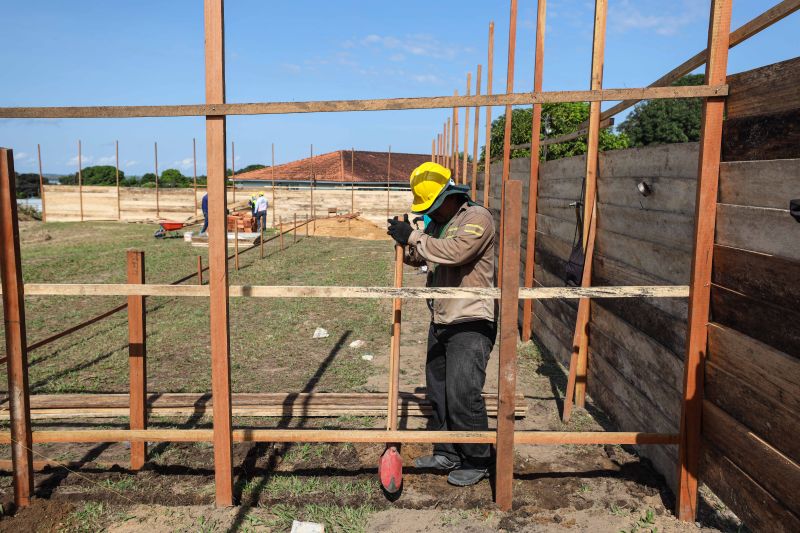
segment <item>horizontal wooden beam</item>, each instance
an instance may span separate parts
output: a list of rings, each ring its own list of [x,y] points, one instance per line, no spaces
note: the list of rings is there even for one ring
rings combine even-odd
[[[500,299],[500,290],[496,288],[433,288],[411,287],[398,288],[386,287],[306,286],[278,286],[232,285],[228,288],[230,297],[284,298],[354,298],[377,299],[397,298],[406,299],[456,299],[469,298]],[[50,284],[30,283],[25,285],[25,296],[158,296],[209,297],[209,286],[148,284],[143,285],[123,284]],[[585,298],[683,298],[689,295],[689,286],[607,286],[603,287],[552,287],[520,288],[519,297],[523,299]]]
[[[717,96],[726,96],[728,92],[727,85],[711,86],[653,87],[572,91],[530,92],[488,95],[377,99],[318,101],[210,104],[140,106],[27,107],[0,107],[0,118],[22,118],[27,119],[48,118],[114,118],[249,115],[400,110],[486,106],[526,105],[547,103],[657,99],[691,98]]]
[[[496,431],[430,431],[408,430],[306,430],[284,429],[237,429],[232,431],[233,441],[238,442],[301,442],[340,443],[435,443],[442,442],[495,444]],[[33,443],[54,443],[58,442],[81,443],[130,442],[212,442],[213,429],[154,429],[136,430],[92,429],[88,430],[54,430],[32,431]],[[564,444],[590,445],[595,444],[677,444],[679,435],[671,434],[628,432],[568,432],[546,431],[515,431],[515,444],[559,445]],[[8,431],[0,432],[0,444],[10,444],[11,437]]]

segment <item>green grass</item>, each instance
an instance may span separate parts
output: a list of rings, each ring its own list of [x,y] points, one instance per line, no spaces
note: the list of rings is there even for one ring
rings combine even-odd
[[[107,512],[105,505],[101,502],[85,502],[83,506],[72,512],[66,520],[62,531],[66,533],[91,533],[102,530],[102,523]]]
[[[356,533],[365,531],[370,514],[374,512],[374,508],[367,504],[354,507],[341,506],[329,504],[311,504],[298,507],[280,504],[271,507],[270,511],[275,518],[264,521],[265,525],[279,531],[290,531],[293,520],[316,522],[324,524],[326,532],[341,533]]]
[[[235,392],[268,392],[309,390],[339,392],[361,390],[373,371],[348,344],[357,338],[367,342],[372,353],[388,352],[387,329],[391,314],[388,301],[361,299],[282,299],[236,298],[230,300],[231,362],[232,384]],[[200,254],[207,265],[207,249],[191,247],[181,239],[153,239],[154,225],[97,222],[93,223],[24,223],[21,230],[24,280],[28,282],[67,283],[123,283],[126,278],[126,248],[144,249],[147,283],[167,283],[196,270],[196,256]],[[242,254],[238,273],[230,263],[230,284],[388,286],[391,281],[392,248],[387,242],[325,238],[305,238],[280,253],[276,241],[265,245],[266,258],[261,260],[257,249]],[[29,353],[31,392],[35,393],[124,392],[128,389],[127,316],[125,311]],[[152,297],[147,298],[148,389],[154,392],[204,392],[210,390],[210,347],[208,299]],[[122,297],[26,297],[27,340],[30,344],[125,302]],[[315,327],[328,329],[329,338],[311,339]]]

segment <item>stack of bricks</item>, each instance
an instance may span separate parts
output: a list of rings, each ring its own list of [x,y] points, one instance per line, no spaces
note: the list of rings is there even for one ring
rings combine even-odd
[[[248,212],[238,213],[229,214],[227,218],[227,231],[232,232],[236,231],[237,227],[239,232],[257,232],[257,223],[255,218]]]

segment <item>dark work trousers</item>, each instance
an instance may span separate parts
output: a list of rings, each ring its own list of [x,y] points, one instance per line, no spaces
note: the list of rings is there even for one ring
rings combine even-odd
[[[437,431],[488,431],[488,418],[482,392],[485,381],[487,363],[496,338],[496,323],[484,320],[448,325],[430,324],[427,350],[426,373],[427,396],[433,408],[433,416],[427,428]],[[434,444],[434,454],[445,456],[451,460],[480,468],[488,467],[490,462],[490,446],[486,444]]]
[[[258,226],[258,232],[262,232],[266,229],[267,213],[266,211],[260,211],[255,214],[257,220]]]

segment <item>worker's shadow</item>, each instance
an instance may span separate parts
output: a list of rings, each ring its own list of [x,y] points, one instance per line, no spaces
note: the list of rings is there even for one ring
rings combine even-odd
[[[258,442],[250,448],[241,466],[238,470],[238,475],[235,485],[235,497],[240,503],[237,513],[228,531],[234,532],[239,530],[250,508],[258,506],[261,494],[274,475],[277,464],[291,449],[294,443],[272,443]],[[293,427],[298,429],[305,427],[309,418],[303,415],[309,411],[310,396],[306,395],[297,409],[298,394],[314,392],[313,391],[340,352],[352,332],[349,330],[344,332],[300,392],[290,394],[285,402],[292,407],[287,409],[276,425],[280,429],[290,427],[296,418],[298,423]],[[268,453],[269,457],[267,464],[257,468],[257,461]],[[263,472],[261,479],[254,485],[247,483],[259,474]],[[248,486],[248,497],[244,497],[244,486]]]

